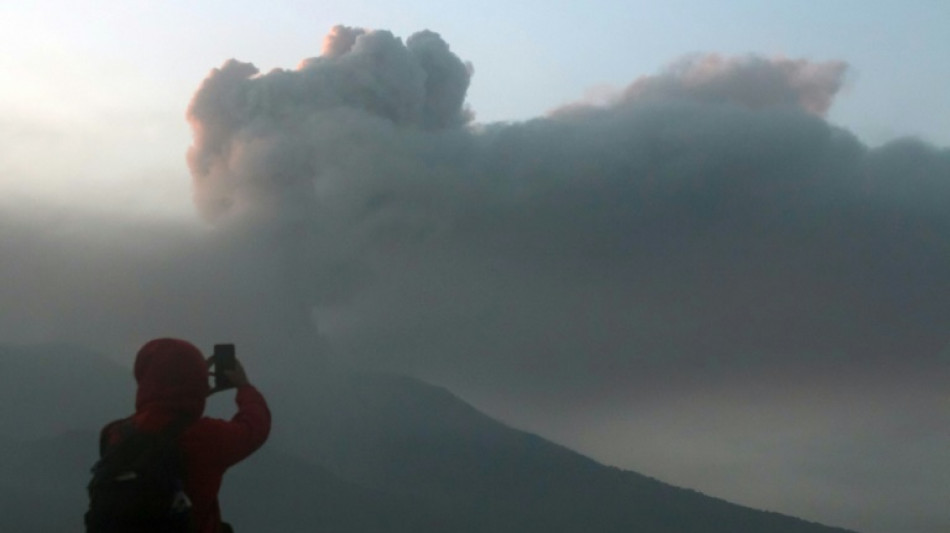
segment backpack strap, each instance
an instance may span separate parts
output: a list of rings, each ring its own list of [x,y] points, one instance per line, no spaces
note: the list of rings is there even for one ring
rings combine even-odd
[[[131,417],[123,419],[118,419],[108,424],[104,430],[100,432],[99,445],[99,453],[100,459],[104,457],[115,447],[117,443],[123,441],[134,431],[134,427],[131,421]],[[115,442],[110,442],[115,431],[118,431],[120,435],[119,440]]]

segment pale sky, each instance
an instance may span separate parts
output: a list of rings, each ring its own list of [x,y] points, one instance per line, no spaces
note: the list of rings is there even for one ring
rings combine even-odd
[[[479,122],[522,120],[539,116],[560,105],[627,85],[641,75],[651,75],[683,55],[708,52],[731,55],[752,53],[818,61],[841,60],[850,64],[847,86],[830,111],[829,121],[848,128],[871,146],[910,134],[943,146],[950,144],[950,60],[950,41],[945,37],[950,5],[944,1],[870,2],[853,0],[824,3],[787,1],[563,2],[436,2],[417,0],[396,3],[366,0],[354,2],[157,2],[134,1],[6,2],[0,5],[0,137],[3,141],[0,188],[9,203],[11,194],[112,210],[134,209],[189,217],[189,178],[182,162],[191,135],[182,117],[188,101],[205,73],[230,58],[253,63],[264,73],[273,68],[294,68],[301,59],[318,55],[324,33],[335,24],[388,30],[403,38],[424,28],[439,32],[461,59],[471,62],[476,72],[467,99]]]

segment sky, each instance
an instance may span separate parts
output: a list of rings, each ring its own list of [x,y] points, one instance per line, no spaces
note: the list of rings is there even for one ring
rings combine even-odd
[[[30,176],[26,180],[3,180],[2,191],[74,204],[78,195],[98,209],[119,209],[188,215],[188,178],[182,174],[180,154],[191,133],[181,118],[184,104],[209,69],[232,57],[253,63],[263,71],[295,67],[301,58],[316,54],[325,33],[336,24],[386,29],[403,38],[425,27],[444,35],[458,54],[477,69],[467,99],[479,122],[529,119],[576,99],[621,87],[687,54],[711,52],[846,61],[850,65],[846,87],[828,117],[874,145],[906,135],[917,135],[943,146],[949,142],[950,120],[942,109],[950,74],[944,60],[949,44],[941,37],[948,8],[940,0],[897,3],[842,1],[817,9],[800,2],[624,2],[522,2],[442,3],[417,0],[393,6],[380,2],[201,2],[198,8],[191,2],[4,2],[0,7],[3,20],[0,101],[4,114],[5,171]],[[46,174],[29,164],[27,159],[55,147],[57,155]],[[149,187],[149,199],[115,186],[134,180]]]
[[[226,337],[259,348],[281,338],[284,354],[253,362],[276,377],[311,350],[338,365],[407,373],[445,386],[490,414],[612,464],[747,505],[868,532],[933,533],[946,530],[948,378],[950,142],[950,42],[942,36],[950,10],[944,2],[875,3],[842,1],[818,7],[799,2],[540,3],[434,3],[420,0],[400,3],[101,2],[0,4],[0,269],[0,314],[0,341],[23,343],[67,341],[119,355],[162,333],[210,344]]]

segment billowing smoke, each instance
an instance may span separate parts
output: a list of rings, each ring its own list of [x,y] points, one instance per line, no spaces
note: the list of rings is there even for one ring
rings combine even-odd
[[[784,106],[798,107],[812,113],[823,116],[832,103],[834,97],[841,88],[847,64],[836,61],[821,63],[780,58],[771,60],[758,57],[725,58],[714,54],[690,57],[673,64],[664,74],[638,79],[623,92],[622,98],[628,100],[659,99],[680,99],[714,103],[732,103],[753,108],[760,108]]]
[[[268,205],[277,209],[298,203],[288,199],[313,199],[313,184],[329,179],[326,174],[336,171],[335,161],[365,158],[361,145],[384,142],[394,128],[438,129],[464,125],[471,117],[462,106],[472,70],[451,53],[447,44],[434,32],[419,32],[404,43],[385,30],[370,32],[337,26],[324,43],[324,56],[303,60],[296,71],[277,70],[262,76],[253,65],[232,60],[212,72],[195,96],[187,113],[195,133],[195,143],[187,157],[195,182],[198,207],[205,216],[212,220],[232,212]]]
[[[285,257],[300,313],[313,314],[326,337],[347,359],[440,377],[479,374],[485,381],[521,383],[526,378],[560,386],[601,389],[606,379],[622,387],[649,366],[684,359],[697,368],[710,365],[726,373],[751,361],[833,364],[804,354],[836,353],[841,360],[900,356],[916,362],[932,357],[947,340],[939,325],[950,315],[947,302],[929,295],[949,288],[941,272],[948,258],[940,244],[948,223],[939,206],[950,197],[947,152],[910,139],[872,150],[821,117],[842,85],[846,65],[786,59],[691,57],[655,76],[639,78],[606,106],[572,105],[525,123],[472,125],[463,100],[472,72],[436,33],[422,31],[403,42],[388,32],[336,27],[327,39],[322,56],[304,60],[297,70],[259,74],[255,67],[232,60],[210,74],[188,109],[196,140],[189,154],[199,210],[215,223],[272,225],[275,249]]]
[[[188,109],[196,140],[189,153],[198,207],[209,221],[236,232],[267,227],[267,251],[285,261],[287,305],[315,324],[335,359],[357,366],[412,373],[452,388],[506,419],[615,461],[635,455],[651,462],[626,465],[689,485],[709,474],[709,490],[735,471],[710,473],[714,465],[754,464],[754,470],[785,478],[802,500],[827,487],[776,456],[774,435],[816,435],[812,452],[832,463],[843,455],[833,436],[847,421],[856,433],[847,455],[882,466],[888,462],[860,455],[863,439],[894,441],[903,426],[934,427],[934,402],[948,375],[941,353],[950,316],[950,215],[950,152],[910,138],[872,149],[823,118],[845,81],[845,63],[706,55],[684,59],[655,76],[642,77],[601,105],[567,104],[543,118],[517,123],[476,124],[463,101],[473,71],[433,32],[421,32],[403,42],[387,32],[336,27],[328,38],[321,57],[304,60],[297,70],[260,74],[252,65],[231,61],[209,75]],[[753,482],[726,495],[770,506]],[[867,475],[886,485],[895,473],[884,466]],[[628,419],[636,438],[618,438],[618,419]],[[815,398],[830,398],[825,417],[813,417]],[[749,444],[738,448],[722,440],[739,436]],[[848,401],[887,407],[852,410]]]

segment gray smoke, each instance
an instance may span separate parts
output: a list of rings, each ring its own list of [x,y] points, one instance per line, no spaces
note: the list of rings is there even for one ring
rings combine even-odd
[[[542,118],[518,123],[475,124],[463,100],[473,71],[432,31],[402,41],[389,33],[336,27],[328,38],[322,56],[304,60],[298,69],[260,74],[252,65],[231,61],[209,75],[188,109],[196,140],[189,153],[198,207],[208,220],[239,233],[249,227],[268,228],[267,250],[285,260],[287,304],[314,323],[334,358],[355,366],[411,373],[449,386],[502,417],[615,461],[635,455],[649,462],[625,465],[690,484],[716,463],[750,462],[759,471],[787,479],[792,493],[805,495],[821,488],[769,449],[781,447],[766,435],[823,434],[813,452],[832,463],[847,448],[857,459],[845,469],[885,463],[860,453],[862,439],[896,440],[898,419],[934,428],[933,400],[947,376],[943,353],[950,310],[950,218],[943,207],[950,198],[950,152],[910,138],[873,149],[823,118],[844,82],[845,63],[707,55],[686,58],[655,76],[642,77],[602,105],[570,103]],[[853,397],[891,408],[855,415],[837,402],[826,418],[811,418],[787,402],[804,394],[787,383],[804,384],[814,397]],[[748,402],[757,432],[748,433],[741,418],[721,423],[748,439],[750,449],[730,447],[712,427],[699,438],[682,421],[742,411]],[[618,427],[597,424],[633,407],[641,415],[628,422],[654,436],[608,443]],[[844,418],[862,421],[863,433],[848,445],[827,443]],[[734,498],[771,505],[760,490],[735,488]],[[895,472],[881,465],[867,477],[885,485]],[[692,464],[687,457],[701,449],[725,451]],[[672,441],[685,443],[669,461],[660,460]],[[714,473],[707,488],[713,491],[724,473]]]
[[[315,314],[326,337],[353,361],[440,374],[469,366],[521,377],[526,367],[536,379],[579,381],[626,380],[645,361],[664,361],[700,350],[730,363],[730,352],[800,358],[804,352],[832,351],[870,358],[912,344],[913,359],[935,353],[946,340],[937,329],[946,307],[924,296],[943,280],[917,259],[943,260],[919,225],[943,232],[946,223],[937,206],[948,197],[947,153],[911,139],[873,150],[821,118],[842,84],[845,64],[751,57],[727,59],[712,55],[685,59],[657,76],[639,78],[608,106],[570,105],[545,118],[514,124],[469,125],[463,97],[472,72],[434,32],[421,32],[403,42],[389,33],[336,27],[327,39],[323,56],[304,60],[297,70],[259,74],[253,66],[232,60],[209,75],[188,109],[196,140],[189,154],[199,209],[216,224],[255,224],[273,227],[274,245],[287,260],[298,308]],[[609,364],[586,369],[590,343]],[[883,334],[873,325],[890,320],[898,332]],[[896,209],[909,224],[887,227]]]
[[[313,198],[312,183],[335,171],[335,161],[363,157],[359,146],[387,141],[394,128],[446,128],[466,124],[471,116],[462,106],[472,70],[451,53],[447,44],[434,32],[418,32],[404,43],[388,32],[359,30],[337,26],[326,39],[324,56],[303,60],[296,71],[277,70],[262,76],[253,65],[232,60],[213,72],[201,86],[187,112],[195,133],[195,143],[187,157],[195,180],[198,208],[210,219],[268,204],[284,206],[286,197]]]
[[[798,107],[812,113],[823,116],[831,105],[835,96],[842,87],[847,65],[839,61],[819,63],[781,58],[772,60],[754,56],[731,58],[711,54],[690,57],[675,63],[659,76],[643,77],[631,84],[622,94],[623,100],[664,99],[680,99],[714,103],[730,102],[756,109],[781,106]]]

